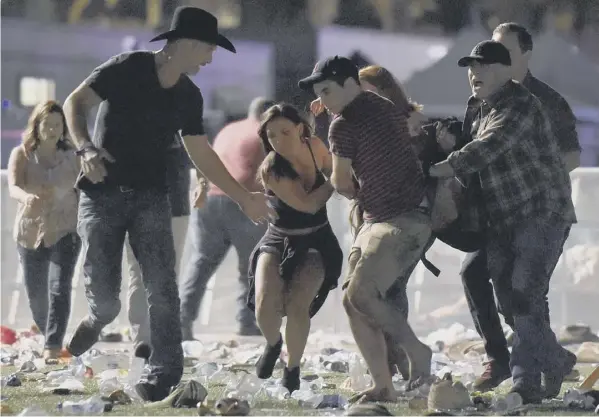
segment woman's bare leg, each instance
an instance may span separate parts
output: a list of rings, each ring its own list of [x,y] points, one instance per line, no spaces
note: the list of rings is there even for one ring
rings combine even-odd
[[[279,255],[267,253],[262,253],[258,258],[255,276],[256,316],[257,323],[268,344],[272,346],[279,342],[280,338],[280,329],[282,322],[284,307],[284,283],[279,274]]]
[[[310,329],[310,320],[309,309],[311,304],[318,292],[324,280],[324,268],[321,256],[317,253],[308,253],[304,262],[297,270],[290,285],[285,304],[285,309],[287,317],[287,321],[285,333],[288,355],[288,368],[294,368],[299,366],[306,344]]]

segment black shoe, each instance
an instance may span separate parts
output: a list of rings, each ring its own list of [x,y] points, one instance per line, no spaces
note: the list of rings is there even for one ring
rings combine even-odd
[[[87,318],[81,321],[68,344],[66,346],[67,351],[73,356],[77,357],[88,351],[98,340],[102,329],[98,329],[92,326]]]
[[[255,323],[251,323],[253,324],[244,324],[240,326],[238,332],[236,333],[240,336],[262,336],[262,333],[258,327]]]
[[[140,358],[144,359],[147,363],[148,362],[152,352],[152,350],[149,344],[145,342],[139,342],[135,348],[134,352],[134,356]]]
[[[544,393],[540,388],[538,389],[534,388],[529,385],[525,384],[515,383],[513,387],[510,391],[510,393],[517,393],[522,397],[523,405],[532,404],[541,404],[543,399]]]
[[[576,355],[570,351],[566,351],[566,359],[563,365],[560,369],[556,369],[555,372],[546,372],[543,374],[545,398],[554,398],[558,396],[561,390],[561,387],[564,380],[572,371],[577,361]]]
[[[475,380],[473,384],[473,390],[481,392],[486,392],[492,390],[500,385],[502,382],[511,377],[511,372],[508,363],[492,360],[484,363],[485,369],[483,373],[478,377]]]
[[[279,340],[273,347],[267,344],[265,348],[263,353],[256,364],[256,372],[257,376],[261,379],[267,379],[271,377],[276,363],[279,358],[282,348],[283,341],[281,336]]]
[[[287,388],[290,393],[300,388],[300,370],[299,366],[291,369],[285,367],[283,377],[281,383],[285,388]]]
[[[165,384],[162,384],[157,381],[143,381],[135,384],[135,390],[140,397],[143,401],[147,401],[154,402],[161,401],[167,397],[170,393],[171,387]]]

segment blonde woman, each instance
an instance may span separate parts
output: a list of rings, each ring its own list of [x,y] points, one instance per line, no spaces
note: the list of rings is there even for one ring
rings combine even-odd
[[[64,113],[60,105],[52,100],[37,106],[31,114],[21,145],[13,149],[10,156],[8,174],[10,196],[19,202],[15,221],[14,236],[24,277],[24,281],[34,321],[45,337],[45,349],[43,355],[45,359],[56,359],[60,354],[70,314],[71,286],[74,269],[80,249],[80,240],[76,232],[78,197],[74,187],[79,171],[78,160],[66,137],[67,131]]]

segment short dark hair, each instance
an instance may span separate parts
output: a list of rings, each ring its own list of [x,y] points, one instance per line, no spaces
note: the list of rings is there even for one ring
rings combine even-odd
[[[520,24],[513,22],[507,22],[499,25],[494,29],[493,33],[513,33],[517,35],[519,45],[522,52],[533,51],[533,43],[532,36],[527,28]]]

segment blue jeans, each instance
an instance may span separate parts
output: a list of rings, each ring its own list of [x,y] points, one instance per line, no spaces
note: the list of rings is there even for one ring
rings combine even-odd
[[[184,269],[181,281],[181,324],[189,331],[198,314],[199,307],[210,279],[223,260],[231,245],[236,249],[239,261],[239,272],[238,279],[242,290],[237,298],[238,306],[237,320],[241,326],[255,324],[255,315],[247,306],[247,298],[249,289],[248,272],[249,258],[252,251],[265,232],[265,225],[254,225],[241,210],[238,205],[227,196],[209,196],[204,206],[200,209],[193,209],[190,218],[187,235],[187,242],[190,246],[190,259]]]
[[[490,361],[494,361],[507,368],[509,364],[510,354],[507,341],[500,321],[499,312],[503,314],[507,324],[513,328],[513,319],[511,311],[506,311],[506,307],[498,309],[488,267],[487,252],[484,248],[475,252],[467,254],[462,265],[461,276],[466,298],[475,327],[478,333],[483,339],[486,353]]]
[[[29,300],[30,307],[35,324],[45,336],[45,349],[57,349],[62,347],[63,342],[70,314],[72,285],[72,281],[74,270],[80,250],[80,238],[73,232],[63,237],[53,245],[49,247],[41,246],[35,249],[30,249],[17,245],[18,252],[23,272],[24,281]]]
[[[171,224],[171,211],[166,193],[155,190],[134,190],[122,187],[108,188],[103,190],[82,192],[80,200],[78,230],[83,242],[85,286],[89,307],[89,320],[96,329],[100,329],[112,322],[118,315],[121,307],[120,294],[122,274],[122,259],[125,237],[128,232],[131,249],[139,263],[148,299],[152,354],[150,358],[151,376],[161,377],[169,386],[178,383],[183,372],[183,358],[179,317],[179,299],[177,289],[175,269],[175,254]]]
[[[488,266],[500,305],[513,313],[514,341],[510,363],[514,384],[523,383],[539,388],[541,372],[549,372],[561,369],[566,358],[564,349],[559,345],[547,319],[547,307],[545,299],[548,292],[550,279],[562,251],[569,224],[557,222],[530,220],[515,227],[509,232],[499,235],[491,236],[487,242],[487,250]]]

